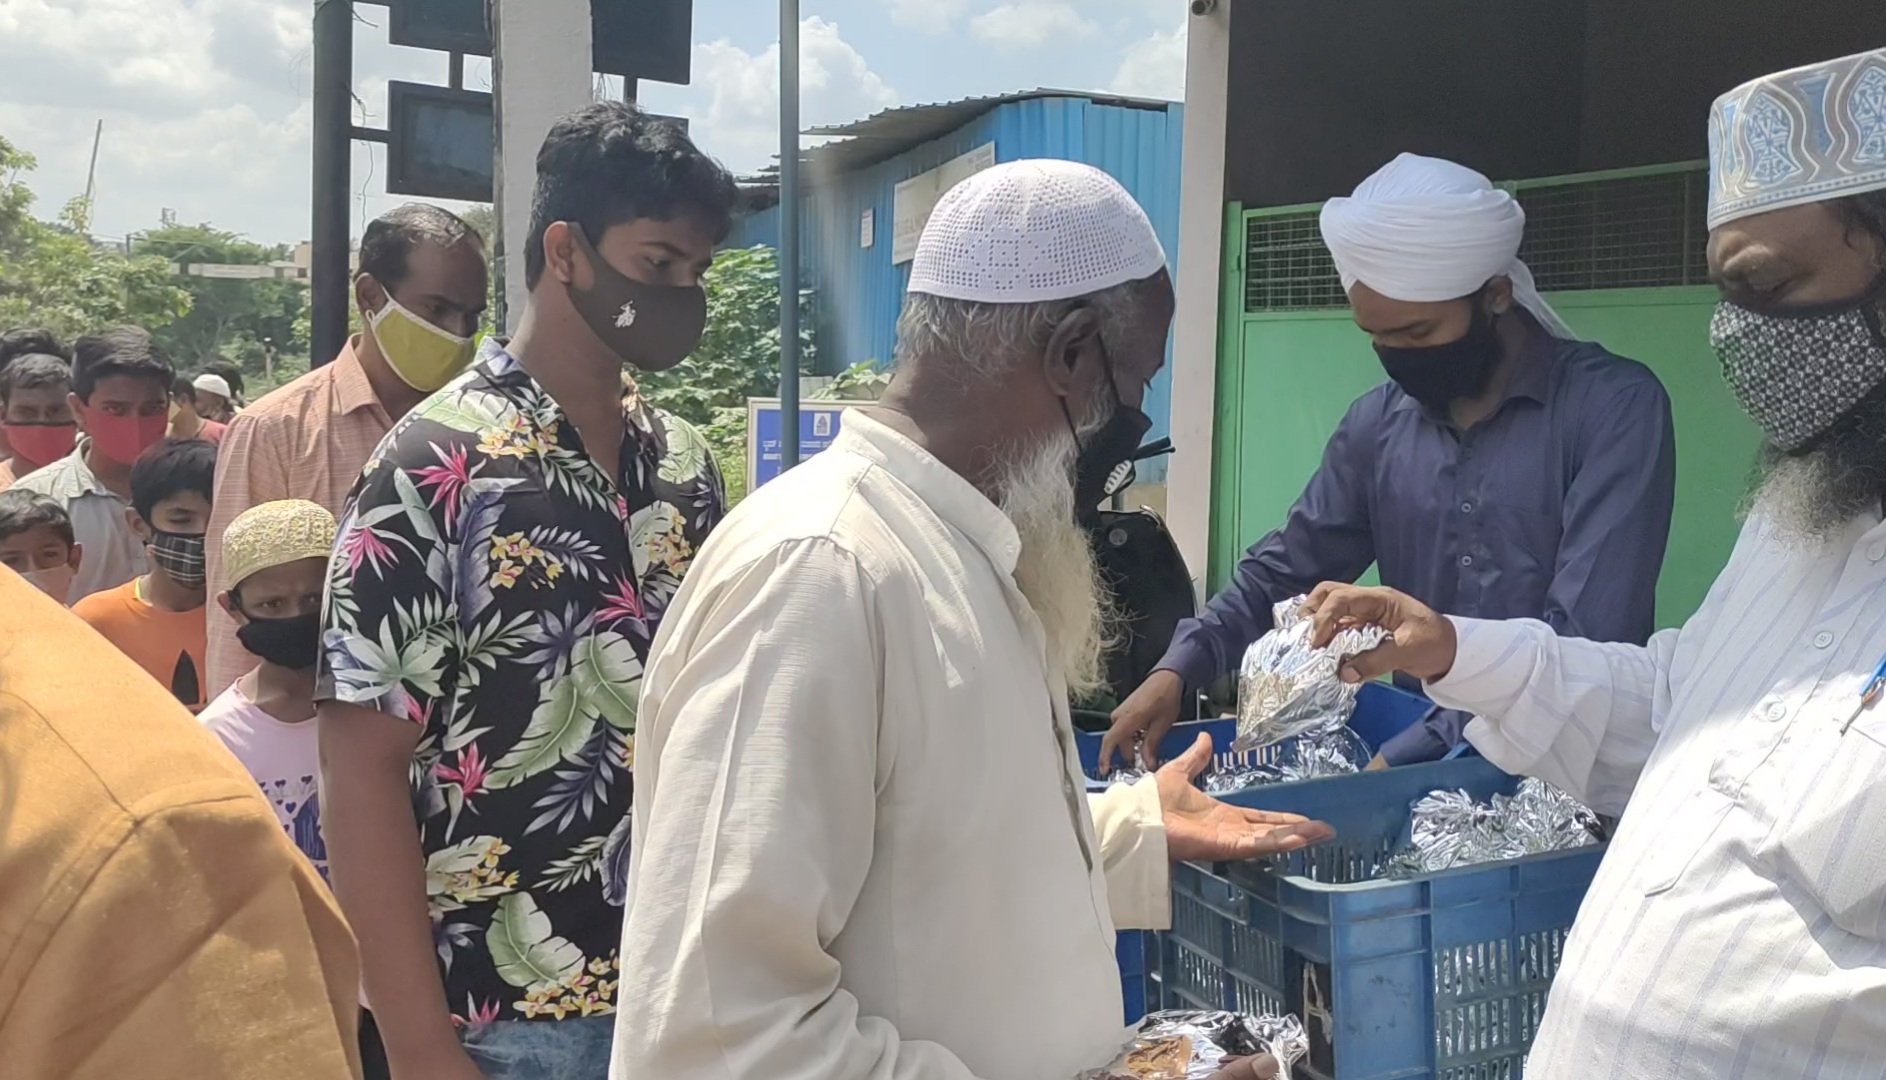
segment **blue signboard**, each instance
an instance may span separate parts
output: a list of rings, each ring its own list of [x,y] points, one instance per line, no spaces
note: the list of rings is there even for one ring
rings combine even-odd
[[[748,483],[751,490],[781,474],[783,452],[781,419],[778,399],[749,398],[748,403]],[[800,401],[800,461],[828,447],[839,433],[841,412],[859,403],[844,401]]]

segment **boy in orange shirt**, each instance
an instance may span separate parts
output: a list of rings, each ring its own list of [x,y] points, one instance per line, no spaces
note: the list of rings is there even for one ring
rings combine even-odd
[[[130,475],[132,508],[128,513],[132,529],[146,542],[151,571],[122,586],[82,598],[72,611],[173,693],[181,703],[195,711],[205,706],[206,599],[205,533],[210,515],[216,458],[216,448],[204,441],[168,440],[141,455]]]

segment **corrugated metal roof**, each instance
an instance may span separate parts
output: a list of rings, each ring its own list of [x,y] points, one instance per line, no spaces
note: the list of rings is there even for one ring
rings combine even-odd
[[[892,261],[897,184],[985,144],[994,143],[997,162],[1046,157],[1088,162],[1114,175],[1145,208],[1170,257],[1178,251],[1179,185],[1184,107],[1176,103],[1111,105],[1090,95],[1040,92],[999,99],[966,123],[870,166],[827,176],[826,182],[807,185],[801,208],[801,264],[817,297],[821,372],[833,373],[864,359],[888,364],[893,358],[896,326],[910,265]],[[779,206],[743,216],[728,239],[729,246],[777,245]],[[1154,420],[1153,438],[1168,432],[1170,366],[1152,382],[1142,407]],[[1141,471],[1148,480],[1164,475],[1162,460]]]
[[[1041,88],[998,95],[966,98],[949,102],[893,107],[852,122],[808,128],[803,134],[830,137],[834,140],[802,151],[801,159],[808,167],[810,183],[868,168],[926,143],[937,140],[1003,105],[1047,98],[1071,98],[1114,107],[1163,111],[1176,103],[1171,101],[1070,90]],[[763,188],[777,185],[777,165],[740,181],[744,187]]]

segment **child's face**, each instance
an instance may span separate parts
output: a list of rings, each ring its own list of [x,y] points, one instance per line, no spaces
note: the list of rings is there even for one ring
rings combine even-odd
[[[0,539],[0,564],[22,575],[37,571],[69,566],[76,569],[78,562],[76,545],[69,544],[53,526],[41,524]]]
[[[212,503],[199,492],[187,491],[160,500],[152,507],[152,518],[148,523],[137,518],[134,511],[130,511],[133,526],[147,543],[155,539],[155,531],[186,536],[201,536],[207,533]]]
[[[68,399],[68,390],[64,387],[36,387],[28,389],[17,389],[6,399],[3,417],[5,424],[67,424],[73,421]]]
[[[244,579],[232,593],[225,595],[225,606],[239,625],[252,621],[286,619],[320,614],[327,564],[325,559],[310,558],[260,570]]]

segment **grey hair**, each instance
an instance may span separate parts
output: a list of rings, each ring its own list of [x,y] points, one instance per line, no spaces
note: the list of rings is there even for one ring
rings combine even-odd
[[[1046,347],[1055,327],[1072,311],[1083,306],[1096,310],[1103,341],[1120,342],[1143,305],[1142,282],[1134,281],[1069,300],[1008,304],[961,300],[920,293],[909,293],[898,320],[895,360],[900,365],[916,360],[937,361],[940,367],[960,375],[965,384],[1000,379],[1023,357],[1038,354]]]

